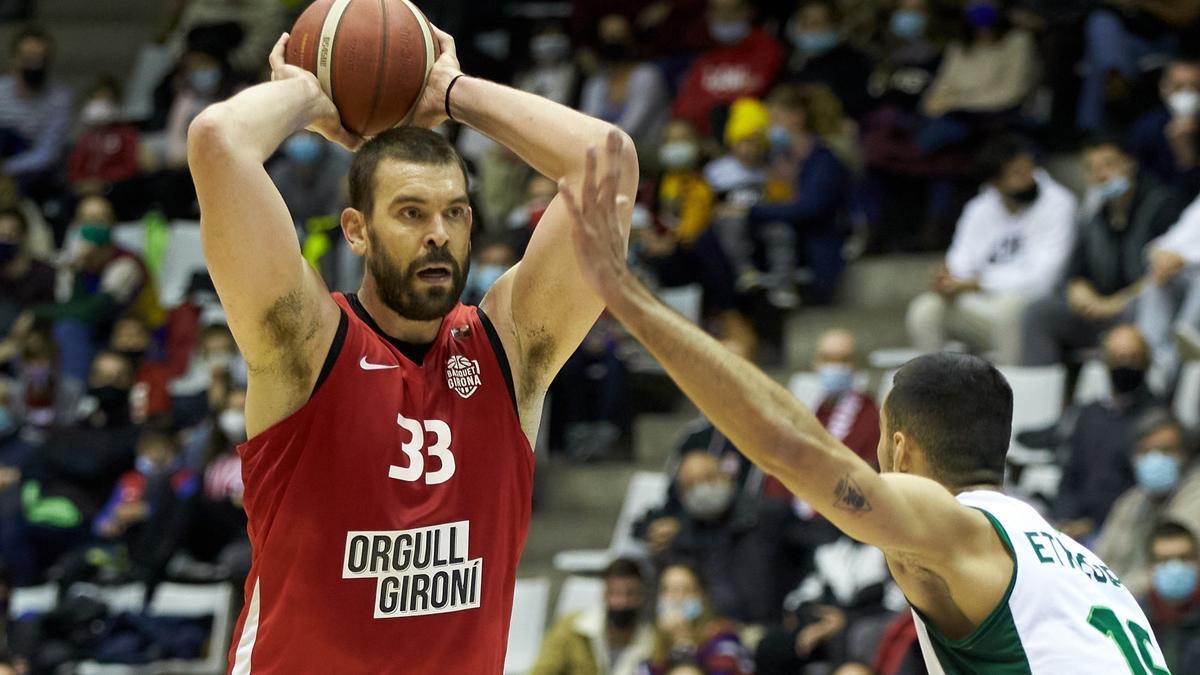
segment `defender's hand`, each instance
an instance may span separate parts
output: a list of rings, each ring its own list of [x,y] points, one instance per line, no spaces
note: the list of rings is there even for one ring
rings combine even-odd
[[[446,92],[454,78],[462,74],[457,55],[454,37],[430,24],[434,36],[442,52],[434,64],[411,121],[412,125],[432,129],[446,120]]]
[[[573,236],[577,263],[594,290],[607,302],[617,291],[621,281],[628,272],[625,241],[619,215],[629,198],[617,193],[621,184],[623,141],[620,133],[614,130],[608,134],[606,146],[606,176],[597,179],[597,147],[589,148],[582,185],[575,189],[564,179],[559,180],[559,189],[573,223]]]
[[[285,49],[290,34],[283,33],[273,48],[269,57],[272,81],[280,81],[288,79],[300,79],[306,81],[316,92],[310,119],[305,128],[352,151],[357,149],[362,144],[362,138],[342,126],[339,113],[331,99],[323,93],[315,75],[300,67],[287,64],[285,58]]]

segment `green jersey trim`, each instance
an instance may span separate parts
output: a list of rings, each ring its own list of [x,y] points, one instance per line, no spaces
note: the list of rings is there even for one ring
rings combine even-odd
[[[939,631],[920,611],[914,608],[923,621],[939,660],[947,673],[1002,673],[1015,675],[1031,673],[1031,668],[1009,607],[1009,603],[1016,584],[1018,569],[1017,552],[1007,532],[998,519],[984,509],[978,509],[989,521],[1012,556],[1013,568],[1009,583],[1003,596],[985,619],[969,635],[957,640],[951,640]],[[979,645],[983,641],[991,644]]]

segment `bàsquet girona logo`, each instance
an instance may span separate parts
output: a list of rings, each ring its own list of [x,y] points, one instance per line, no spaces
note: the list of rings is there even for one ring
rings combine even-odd
[[[454,355],[449,358],[446,367],[447,385],[465,399],[469,398],[481,387],[480,368],[477,360],[468,359],[461,355]]]

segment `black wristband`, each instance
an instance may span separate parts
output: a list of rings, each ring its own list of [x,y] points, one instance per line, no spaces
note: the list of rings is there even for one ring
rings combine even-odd
[[[456,82],[461,78],[465,76],[465,74],[460,73],[453,78],[447,88],[445,96],[444,105],[446,116],[452,121],[459,122],[452,117],[450,106],[450,98],[451,92]]]

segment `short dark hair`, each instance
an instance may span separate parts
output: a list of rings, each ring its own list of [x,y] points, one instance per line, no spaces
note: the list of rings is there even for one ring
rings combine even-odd
[[[1012,390],[1002,374],[989,362],[977,356],[952,353],[936,353],[922,356],[908,362],[895,374],[893,387],[885,403],[888,435],[900,430],[914,440],[923,450],[934,477],[947,486],[961,486],[977,484],[1000,484],[1003,480],[1007,453],[1011,437],[1013,402]]]
[[[1138,416],[1134,422],[1131,435],[1135,442],[1139,442],[1146,437],[1166,427],[1172,427],[1183,433],[1183,426],[1170,410],[1158,405],[1147,410]]]
[[[35,39],[45,43],[50,50],[53,50],[54,44],[54,40],[48,31],[40,25],[34,24],[27,24],[18,30],[13,36],[10,42],[10,54],[15,54],[20,44],[28,39]]]
[[[446,138],[435,132],[420,127],[404,126],[387,130],[365,142],[354,156],[349,173],[350,206],[370,217],[374,201],[374,178],[379,161],[385,159],[428,165],[457,164],[462,171],[465,185],[469,179],[465,162]]]
[[[1179,522],[1174,520],[1161,520],[1154,527],[1146,541],[1147,550],[1151,550],[1155,540],[1165,538],[1186,537],[1190,539],[1195,547],[1198,545],[1196,534],[1186,526]]]
[[[1036,155],[1032,144],[1023,138],[1013,134],[1006,134],[996,137],[987,142],[980,151],[976,159],[976,167],[981,181],[989,181],[999,178],[1010,163],[1022,155]]]
[[[9,218],[16,220],[19,225],[20,234],[23,238],[28,232],[29,226],[28,220],[23,211],[17,208],[0,209],[0,219]]]
[[[602,572],[601,577],[605,580],[616,578],[635,578],[639,581],[644,581],[643,571],[641,565],[636,561],[630,558],[618,558],[610,562]]]
[[[1128,142],[1125,138],[1117,134],[1106,132],[1098,132],[1087,135],[1080,144],[1080,152],[1084,153],[1104,147],[1114,147],[1122,153],[1128,156],[1132,157]]]

